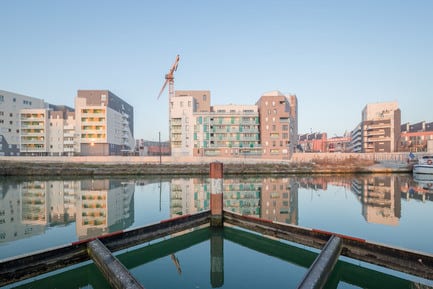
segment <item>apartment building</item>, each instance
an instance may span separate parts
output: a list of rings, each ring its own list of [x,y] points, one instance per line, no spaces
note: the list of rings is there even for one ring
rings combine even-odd
[[[172,155],[177,156],[203,156],[246,157],[288,158],[296,146],[297,140],[297,100],[295,95],[286,96],[277,91],[263,95],[256,105],[210,105],[211,96],[209,91],[201,90],[199,91],[176,91],[174,96],[170,101],[170,139]],[[268,104],[273,115],[265,116],[268,110],[264,111]],[[260,109],[262,109],[262,119],[260,115]]]
[[[350,140],[351,151],[355,153],[361,153],[362,151],[362,123],[361,121],[351,132],[351,142]]]
[[[396,101],[392,102],[388,102],[369,104],[366,105],[362,112],[362,152],[366,153],[381,152],[397,152],[398,150],[401,124],[401,112]]]
[[[47,107],[47,104],[41,99],[2,90],[0,90],[0,156],[11,156],[20,154],[20,110],[25,109],[42,109]]]
[[[20,151],[21,155],[41,155],[39,156],[47,155],[48,149],[48,126],[49,110],[46,108],[42,108],[40,109],[24,109],[20,111],[20,127],[21,131],[20,136]]]
[[[262,95],[256,104],[258,106],[260,126],[260,141],[263,149],[262,154],[262,158],[289,158],[296,148],[298,135],[297,114],[297,99],[295,95],[291,95],[287,96],[278,91],[272,91]]]
[[[78,154],[78,145],[77,138],[75,134],[75,113],[74,109],[66,106],[58,106],[50,105],[49,117],[48,136],[48,155],[65,156],[72,156]]]
[[[428,152],[428,143],[433,141],[433,122],[427,123],[423,121],[413,124],[406,123],[401,125],[401,129],[400,144],[399,151],[406,152]]]
[[[59,106],[49,105],[49,108],[41,109],[22,109],[20,112],[20,151],[21,155],[37,155],[41,156],[50,155],[60,156],[65,155],[74,155],[77,151],[77,144],[75,140],[75,114],[73,109],[66,106]]]
[[[132,152],[134,149],[135,143],[133,135],[133,107],[123,100],[108,90],[78,90],[75,100],[76,131],[80,145],[79,151],[80,155],[119,155]]]
[[[257,106],[253,105],[219,105],[212,107],[211,111],[207,113],[200,113],[196,114],[194,130],[194,155],[205,156],[261,156],[261,149],[259,131],[259,119]]]

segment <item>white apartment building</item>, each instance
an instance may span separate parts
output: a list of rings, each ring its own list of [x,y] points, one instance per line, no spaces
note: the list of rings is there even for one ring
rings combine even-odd
[[[79,147],[76,141],[77,138],[75,134],[75,113],[72,108],[64,107],[55,107],[54,110],[50,110],[49,113],[48,140],[48,145],[47,149],[48,155],[63,155],[68,156],[77,155]]]
[[[24,109],[20,111],[20,151],[21,155],[53,155],[57,156],[68,155],[74,155],[77,151],[77,145],[75,141],[75,119],[73,109],[63,106],[56,106],[50,105],[50,109]]]
[[[79,90],[75,99],[76,127],[76,131],[80,145],[79,152],[82,155],[119,155],[134,151],[135,141],[133,135],[133,107],[108,90]]]
[[[11,156],[20,154],[20,110],[25,109],[39,109],[48,107],[44,100],[7,91],[0,90],[0,156]]]
[[[175,96],[170,99],[169,116],[169,133],[172,156],[192,156],[194,153],[194,142],[193,137],[195,129],[196,119],[195,113],[206,112],[210,112],[210,91],[206,90],[186,90],[188,91],[179,90],[175,92]]]
[[[361,124],[360,122],[351,132],[351,141],[350,143],[351,147],[351,151],[355,153],[359,153],[362,152],[362,133]]]

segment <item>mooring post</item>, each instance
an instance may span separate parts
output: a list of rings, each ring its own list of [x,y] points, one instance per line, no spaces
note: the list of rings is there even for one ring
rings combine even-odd
[[[222,227],[223,225],[223,193],[223,163],[217,162],[211,162],[210,165],[210,170],[211,192],[210,208],[211,214],[211,223],[210,221],[212,227]]]

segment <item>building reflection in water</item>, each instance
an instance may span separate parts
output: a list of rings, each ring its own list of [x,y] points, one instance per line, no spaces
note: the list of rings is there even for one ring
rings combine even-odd
[[[131,226],[134,220],[134,204],[133,197],[135,189],[135,182],[122,182],[119,180],[110,180],[104,179],[102,180],[89,180],[81,181],[77,204],[77,216],[76,220],[77,232],[79,239],[85,239],[91,237],[95,237],[106,233],[118,231]]]
[[[257,178],[252,177],[250,178],[225,178],[223,182],[223,195],[224,209],[241,214],[297,225],[298,221],[298,185],[293,178],[275,178],[271,177]],[[171,199],[170,212],[172,217],[178,215],[195,213],[209,209],[210,201],[210,180],[207,178],[191,178],[187,179],[172,179],[170,201]]]
[[[48,227],[64,226],[75,223],[78,239],[84,239],[128,228],[134,223],[134,195],[136,186],[144,186],[158,181],[153,179],[123,181],[114,179],[29,181],[18,183],[5,181],[0,184],[0,242],[9,242],[45,233]],[[350,189],[362,205],[362,215],[367,222],[397,226],[401,217],[401,200],[433,201],[433,181],[413,179],[411,175],[373,175],[343,176],[312,176],[225,178],[223,182],[224,190],[224,209],[241,214],[289,224],[297,225],[299,218],[298,193],[299,189],[326,191],[330,185]],[[166,179],[170,184],[170,217],[199,212],[210,209],[210,179],[205,177],[200,178],[176,178]]]
[[[75,222],[78,239],[84,239],[94,237],[98,235],[123,229],[128,227],[134,222],[134,206],[133,197],[135,189],[134,182],[122,182],[114,180],[81,180],[65,181],[33,181],[18,183],[3,183],[1,188],[0,217],[0,242],[9,242],[45,233],[46,229],[50,227],[64,226]]]
[[[373,175],[360,178],[357,178],[352,181],[352,190],[356,195],[362,204],[362,214],[367,222],[375,223],[395,226],[399,224],[399,220],[401,216],[401,194],[399,180],[396,176],[380,175]]]

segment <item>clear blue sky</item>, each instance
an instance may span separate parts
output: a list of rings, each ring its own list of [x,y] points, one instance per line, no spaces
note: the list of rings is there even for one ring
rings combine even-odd
[[[175,77],[175,90],[211,90],[212,104],[254,104],[263,93],[273,90],[297,94],[299,107],[299,134],[314,131],[327,132],[329,137],[352,130],[361,120],[361,110],[368,103],[398,100],[402,115],[402,122],[433,121],[433,0],[302,1],[206,1],[202,0],[180,1],[38,0],[0,0],[0,89],[45,99],[49,103],[73,106],[77,89],[108,89],[135,107],[135,137],[157,140],[159,130],[163,139],[168,139],[168,92],[157,101],[158,93],[164,81],[164,77],[178,53],[182,57]]]

